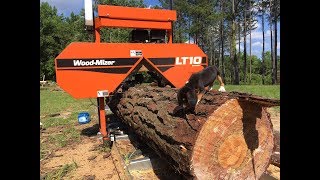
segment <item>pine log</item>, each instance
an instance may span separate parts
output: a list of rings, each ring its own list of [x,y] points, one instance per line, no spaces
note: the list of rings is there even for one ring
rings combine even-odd
[[[274,146],[274,151],[271,157],[271,164],[272,164],[280,168],[280,132],[278,131],[274,131],[274,142],[275,148]]]
[[[162,88],[145,85],[137,85],[120,94],[115,94],[109,103],[111,109],[122,121],[130,126],[136,134],[140,135],[146,144],[150,146],[158,155],[164,159],[177,171],[186,177],[186,179],[258,179],[265,171],[270,163],[271,156],[274,148],[274,141],[272,124],[268,113],[266,107],[276,106],[280,104],[279,100],[265,98],[244,93],[232,92],[224,92],[210,91],[205,94],[200,102],[196,107],[195,114],[189,114],[178,116],[174,113],[178,105],[176,97],[178,89],[170,88],[166,87]]]

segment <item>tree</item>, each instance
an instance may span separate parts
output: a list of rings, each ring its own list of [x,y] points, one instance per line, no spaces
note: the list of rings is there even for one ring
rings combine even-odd
[[[244,42],[244,51],[243,49],[244,55],[244,65],[243,69],[244,77],[244,83],[246,83],[246,79],[247,67],[247,58],[246,43],[247,29],[246,31],[247,27],[246,15],[247,11],[247,1],[245,0],[245,8],[243,12],[244,19],[243,28],[244,26],[243,32],[244,40],[243,44]]]
[[[262,53],[262,64],[261,69],[262,79],[262,83],[265,84],[265,57],[264,59],[265,53],[265,37],[264,26],[265,10],[265,3],[267,3],[263,0],[261,0],[260,5],[260,6],[259,10],[261,14],[260,17],[261,15],[262,27],[263,42]]]
[[[274,11],[273,12],[274,28],[274,58],[275,64],[274,66],[275,70],[274,68],[275,83],[279,82],[278,81],[278,64],[277,66],[278,61],[277,58],[278,60],[277,51],[277,22],[279,21],[280,15],[280,0],[274,0],[273,7]]]
[[[252,60],[251,62],[252,51],[251,53],[252,48],[251,33],[251,28],[249,32],[250,32],[250,49],[249,62],[250,66],[249,64],[250,68],[249,67],[250,71],[249,82],[251,85],[251,75],[252,71],[251,73],[252,69]],[[249,6],[249,10],[251,11],[251,6],[252,8],[251,4],[251,1],[250,1]],[[251,19],[251,12],[249,17],[250,21]]]
[[[222,76],[224,80],[225,78],[225,74],[224,57],[224,0],[220,0],[220,11],[221,15],[220,26],[220,43],[219,43],[221,46],[221,56],[220,54],[221,60],[221,64]]]
[[[254,7],[255,9],[257,5],[254,0],[249,0],[248,18],[246,18],[247,25],[245,30],[248,31],[245,33],[249,32],[250,50],[249,51],[250,55],[249,56],[249,84],[251,84],[252,66],[252,59],[251,61],[252,53],[252,46],[251,31],[257,28],[255,26],[257,22],[256,15],[257,17],[257,12],[254,11]],[[244,58],[247,59],[246,55],[245,54]]]
[[[271,53],[272,71],[272,84],[275,84],[276,82],[276,77],[275,64],[273,44],[273,30],[272,26],[273,22],[272,14],[273,16],[272,9],[273,9],[272,0],[269,0],[269,20],[270,36],[270,41],[271,41],[270,45]]]
[[[68,29],[65,28],[67,24],[64,21],[63,15],[58,16],[56,7],[52,7],[46,2],[42,2],[40,5],[40,74],[41,76],[45,75],[47,79],[55,79],[54,63],[54,59],[69,42],[71,37],[68,37]]]
[[[234,75],[234,79],[233,83],[237,85],[239,85],[240,81],[239,74],[239,66],[237,58],[236,49],[236,19],[235,4],[235,0],[232,0],[232,4],[231,9],[232,9],[231,18],[231,26],[230,41],[230,55],[232,62],[233,60]]]

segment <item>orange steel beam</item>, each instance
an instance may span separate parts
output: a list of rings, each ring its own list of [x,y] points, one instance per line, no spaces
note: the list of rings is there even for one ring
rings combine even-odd
[[[176,21],[176,11],[173,10],[155,9],[140,8],[128,7],[118,6],[102,5],[98,5],[98,16],[101,17],[105,17],[113,19],[139,20],[146,21]]]
[[[129,28],[148,29],[158,29],[167,30],[169,43],[172,43],[172,22],[177,20],[177,15],[175,10],[154,9],[140,8],[128,7],[118,6],[102,5],[98,5],[98,17],[96,17],[94,21],[95,27],[95,42],[100,44],[100,33],[99,29],[103,27]]]
[[[105,141],[109,140],[107,129],[107,125],[106,118],[105,110],[104,97],[98,97],[99,118],[100,132],[103,138],[103,141]]]
[[[130,28],[152,29],[167,29],[167,30],[171,29],[171,22],[152,21],[131,20],[123,19],[113,19],[103,18],[99,18],[95,21],[98,22],[95,28],[108,27]]]
[[[96,28],[95,31],[95,43],[100,43],[100,29]]]
[[[173,37],[172,30],[171,29],[167,31],[168,41],[168,43],[172,43],[173,41]],[[172,25],[172,24],[171,23],[171,25]]]

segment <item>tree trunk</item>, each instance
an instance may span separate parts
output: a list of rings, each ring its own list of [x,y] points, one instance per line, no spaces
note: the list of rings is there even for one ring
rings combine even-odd
[[[275,63],[275,77],[276,75],[275,81],[276,79],[275,83],[279,82],[278,81],[277,76],[278,78],[278,73],[277,69],[278,71],[277,64],[278,64],[277,59],[277,17],[275,17],[274,26],[274,43],[275,41],[274,47],[274,51],[275,57],[274,55]]]
[[[238,27],[238,51],[237,60],[238,64],[240,64],[241,54],[241,29],[240,20],[239,18]],[[240,82],[240,74],[239,76],[239,84]],[[237,72],[239,75],[240,68],[239,71]]]
[[[188,36],[189,44],[191,44],[190,40],[191,42],[191,36],[190,32],[191,26],[191,19],[189,16],[188,21]]]
[[[214,46],[212,44],[213,48],[215,61],[215,65],[217,66],[219,70],[221,69],[220,64],[220,46],[218,46],[218,55],[216,55],[216,51],[214,50],[216,50]],[[212,37],[210,38],[214,45],[215,38],[213,34],[214,33],[208,34],[208,35]],[[216,57],[217,56],[219,57]]]
[[[251,81],[252,67],[252,59],[251,55],[252,57],[251,50],[252,45],[251,36],[251,27],[250,29],[250,57],[249,62],[250,60],[250,66],[249,64],[250,68],[249,66],[250,72],[249,82],[251,85]],[[250,23],[251,21],[251,0],[249,2],[250,17],[249,20],[250,18]],[[251,26],[251,23],[250,24]]]
[[[209,66],[210,65],[212,65],[213,59],[212,51],[212,47],[209,48],[210,54]]]
[[[262,74],[262,84],[265,84],[265,45],[264,30],[264,7],[263,7],[264,5],[262,4],[262,30],[263,40],[262,55],[262,67],[261,65],[262,70],[261,68]]]
[[[241,51],[241,28],[240,21],[239,19],[238,26],[238,59],[239,57],[238,61],[240,61],[241,53],[240,55]]]
[[[248,82],[247,81],[246,74],[247,76],[247,59],[246,44],[247,29],[246,16],[247,7],[247,3],[245,0],[245,10],[242,12],[244,12],[243,16],[244,14],[244,24],[243,29],[244,27],[243,31],[244,37],[244,43],[243,41],[244,47],[243,51],[244,53],[244,60],[243,75],[244,75],[243,78],[244,83]]]
[[[181,39],[180,34],[181,36],[180,30],[181,26],[180,28],[180,21],[181,23],[179,14],[178,12],[177,17],[176,28],[174,29],[176,33],[176,41],[174,42],[181,43]]]
[[[230,52],[231,54],[230,59],[231,59],[233,63],[234,73],[234,82],[232,82],[236,85],[239,85],[239,70],[237,58],[236,49],[236,30],[235,13],[235,9],[234,0],[232,0],[232,20],[231,37],[231,43]]]
[[[238,46],[238,54],[236,60],[236,61],[239,65],[240,62],[241,56],[241,42],[240,44],[241,40],[241,29],[240,20],[239,18],[238,27],[238,43],[239,41]],[[238,74],[239,78],[239,84],[240,82],[240,78],[239,71],[235,72]],[[236,65],[237,67],[237,64]]]
[[[218,69],[221,71],[222,70],[220,62],[221,62],[221,41],[219,42],[218,51]],[[219,30],[219,40],[221,40],[221,36],[220,29]]]
[[[222,78],[225,79],[225,74],[224,59],[224,26],[223,21],[224,23],[224,18],[223,18],[220,23],[220,35],[221,51],[221,66],[222,74]],[[224,2],[225,1],[221,0],[221,12],[224,12]]]
[[[143,84],[130,88],[122,94],[118,94],[114,95],[109,104],[113,112],[119,116],[122,121],[131,127],[138,136],[148,145],[162,158],[169,163],[172,167],[183,175],[188,179],[248,179],[259,178],[265,171],[269,164],[273,152],[274,142],[272,126],[269,114],[266,107],[279,105],[280,101],[254,96],[249,94],[233,92],[229,93],[224,93],[216,91],[207,92],[197,106],[194,114],[174,116],[174,111],[177,106],[177,102],[176,97],[177,89],[153,87]]]
[[[215,50],[214,46],[211,48],[213,48],[212,52],[213,50],[213,59],[214,65],[218,67],[218,64],[216,63],[216,59],[215,55],[216,57]]]
[[[272,75],[272,84],[274,85],[276,82],[276,76],[275,61],[274,56],[273,52],[274,54],[273,43],[273,30],[272,26],[273,22],[272,13],[273,15],[272,10],[273,8],[272,4],[272,0],[270,0],[269,4],[270,8],[270,21],[269,19],[270,23],[270,31],[271,39],[270,37],[271,44],[270,42],[271,50],[271,56],[272,68],[271,73],[272,71],[271,77]]]
[[[235,52],[234,58],[233,62],[234,60],[234,83],[235,85],[239,85],[240,84],[239,69],[239,65],[238,58],[236,52]],[[236,51],[236,49],[234,50]]]
[[[211,53],[213,57],[212,61],[213,65],[217,66],[218,68],[218,64],[217,64],[215,56],[216,56],[215,53],[215,47],[214,38],[212,37],[211,39],[212,43],[210,47],[211,49]],[[209,37],[209,32],[208,35]]]

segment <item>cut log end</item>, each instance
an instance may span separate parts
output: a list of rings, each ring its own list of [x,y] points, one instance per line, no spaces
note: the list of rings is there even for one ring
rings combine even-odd
[[[209,116],[198,135],[193,151],[192,158],[192,165],[195,177],[199,179],[252,179],[258,179],[266,169],[269,164],[270,157],[273,150],[273,140],[272,125],[267,113],[264,108],[257,106],[251,103],[244,103],[234,99],[232,99],[227,101]]]
[[[266,110],[264,102],[268,102],[268,105],[277,105],[278,101],[258,97],[246,94],[211,92],[205,94],[195,110],[198,113],[185,115],[185,117],[178,117],[173,114],[174,110],[177,106],[176,94],[178,90],[169,88],[160,88],[140,85],[129,89],[120,96],[113,98],[109,105],[112,110],[127,124],[161,157],[165,159],[173,168],[181,173],[188,179],[258,179],[265,171],[269,165],[274,146],[274,142],[272,129],[272,125],[269,114]]]

